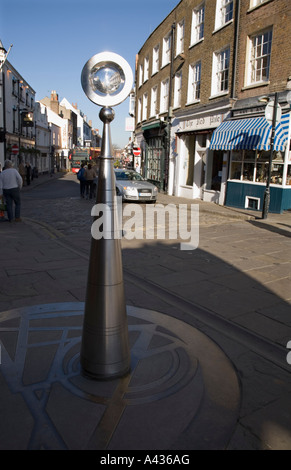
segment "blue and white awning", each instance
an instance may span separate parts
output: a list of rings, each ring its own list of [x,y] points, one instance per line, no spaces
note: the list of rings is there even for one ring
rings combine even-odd
[[[260,117],[256,118],[235,120],[225,120],[213,133],[210,144],[210,149],[215,150],[232,150],[236,149],[255,150],[270,150],[270,141],[272,125],[268,123],[265,117]],[[274,146],[274,151],[284,151],[287,143],[288,137],[290,118],[290,112],[282,116],[281,120],[277,125],[275,129]]]

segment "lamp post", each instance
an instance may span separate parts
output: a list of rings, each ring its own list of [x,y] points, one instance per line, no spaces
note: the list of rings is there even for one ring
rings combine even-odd
[[[262,219],[266,219],[268,215],[270,202],[270,187],[272,167],[272,157],[274,145],[275,130],[277,123],[280,119],[279,114],[281,115],[281,109],[278,103],[278,94],[276,91],[275,95],[274,102],[270,102],[266,107],[265,114],[267,121],[271,122],[272,126],[271,129],[270,148],[269,165],[267,178],[265,191],[264,196],[262,214]],[[267,102],[269,98],[263,97],[259,100],[262,102]],[[271,117],[270,114],[270,109],[271,111]]]
[[[107,52],[94,55],[85,65],[82,72],[81,80],[83,88],[89,99],[95,103],[102,106],[99,116],[104,125],[101,152],[99,159],[100,164],[96,202],[92,212],[95,217],[91,232],[92,235],[85,306],[81,350],[81,366],[85,374],[95,379],[105,379],[122,376],[128,373],[130,368],[130,357],[126,308],[124,292],[120,238],[118,230],[117,204],[113,163],[113,156],[110,131],[110,123],[114,118],[114,112],[111,106],[115,106],[125,100],[131,91],[133,80],[133,75],[130,67],[124,59],[116,54]],[[94,224],[98,224],[100,207],[104,219],[102,236],[94,234]]]

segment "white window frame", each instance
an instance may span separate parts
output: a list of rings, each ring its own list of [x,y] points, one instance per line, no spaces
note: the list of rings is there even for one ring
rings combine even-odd
[[[191,35],[191,42],[190,47],[200,41],[204,39],[204,21],[205,7],[205,3],[203,2],[192,10],[192,14]]]
[[[148,106],[148,93],[144,93],[143,97],[142,110],[142,121],[143,121],[147,120]]]
[[[143,64],[140,64],[139,67],[139,87],[141,87],[143,83]]]
[[[219,29],[225,25],[233,21],[233,11],[234,5],[233,0],[217,0],[216,8],[215,23],[215,30]]]
[[[141,98],[138,99],[137,108],[137,122],[141,122],[141,116],[142,106],[142,102]]]
[[[159,57],[160,47],[158,43],[153,49],[152,62],[152,75],[153,75],[159,71]]]
[[[156,84],[151,90],[151,99],[150,116],[152,117],[156,116],[157,112],[158,112],[157,107],[157,99],[158,87]]]
[[[248,37],[247,65],[246,76],[246,86],[250,86],[265,83],[269,81],[270,71],[271,52],[272,46],[272,27],[257,34]],[[265,66],[264,62],[267,62],[267,65]],[[266,70],[265,74],[262,72]]]
[[[250,0],[250,9],[254,8],[266,2],[267,1],[269,0]]]
[[[169,95],[169,78],[168,78],[161,82],[160,107],[160,113],[164,113],[168,111]]]
[[[200,101],[201,81],[201,61],[197,62],[189,65],[188,84],[187,100],[187,104]]]
[[[146,82],[149,78],[149,57],[147,57],[149,56],[145,57],[144,62],[144,71],[143,82]]]
[[[185,23],[184,19],[180,21],[177,26],[176,43],[176,56],[183,53],[184,52],[184,48],[185,30]]]
[[[171,36],[171,32],[169,32],[163,39],[162,61],[162,67],[163,67],[170,63],[171,57],[171,44],[172,40]]]
[[[177,73],[176,73],[174,77],[174,102],[173,107],[176,108],[181,107],[181,101],[182,83],[182,73],[181,71]]]
[[[228,46],[220,50],[213,53],[212,79],[211,96],[215,96],[220,95],[227,94],[229,89],[229,82],[230,76],[229,78],[230,68],[230,47]],[[221,90],[222,83],[226,81],[224,77],[227,70],[227,87],[224,86]],[[228,62],[228,67],[225,67],[226,59]]]

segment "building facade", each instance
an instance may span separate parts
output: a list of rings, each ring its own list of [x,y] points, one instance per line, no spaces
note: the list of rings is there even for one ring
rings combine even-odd
[[[12,65],[7,59],[1,69],[1,81],[0,86],[1,90],[0,113],[0,128],[1,134],[0,153],[0,162],[3,167],[5,159],[10,159],[17,169],[21,162],[28,162],[34,167],[37,163],[38,152],[35,147],[35,127],[33,114],[35,105],[35,92],[33,89]]]
[[[233,106],[230,119],[219,127],[209,147],[227,151],[229,164],[226,197],[225,203],[229,206],[262,210],[267,179],[270,186],[270,211],[279,213],[291,207],[291,171],[290,148],[290,125],[291,55],[290,39],[291,29],[291,3],[285,0],[241,0],[238,31],[237,66],[235,79],[236,91],[236,101]],[[278,118],[274,125],[274,132],[272,140],[273,117]],[[276,108],[276,116],[274,116],[275,100],[278,104]]]
[[[222,126],[229,120],[239,120],[243,117],[247,118],[264,117],[266,105],[258,101],[264,95],[270,98],[277,92],[284,117],[280,132],[284,134],[280,149],[284,161],[283,170],[276,162],[275,171],[282,173],[282,178],[274,179],[271,184],[280,184],[282,188],[287,186],[288,133],[287,98],[290,74],[290,47],[288,41],[291,5],[285,0],[182,0],[153,32],[138,53],[136,72],[136,118],[135,141],[142,150],[142,166],[145,177],[170,194],[240,207],[248,207],[244,193],[246,182],[243,173],[243,164],[240,176],[235,173],[237,186],[233,186],[234,167],[231,160],[238,157],[237,148],[230,149],[223,143],[229,139]],[[251,184],[258,183],[263,193],[267,172],[257,182],[258,174],[253,173]],[[252,142],[253,160],[257,159],[259,148]],[[213,137],[222,131],[224,138],[217,144]],[[281,212],[287,206],[273,206],[271,210]],[[261,203],[257,206],[249,198],[251,207],[260,209]],[[269,127],[267,133],[269,139],[271,131]],[[260,159],[268,157],[260,153]],[[268,144],[263,149],[268,152]]]
[[[36,148],[39,152],[38,165],[37,164],[38,172],[42,174],[51,172],[51,168],[53,167],[53,164],[51,156],[51,129],[49,125],[47,111],[46,107],[40,102],[36,102],[35,105],[35,144]]]

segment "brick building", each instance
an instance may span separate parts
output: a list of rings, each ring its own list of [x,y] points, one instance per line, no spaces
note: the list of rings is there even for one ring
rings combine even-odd
[[[241,140],[233,139],[232,144],[217,146],[229,151],[229,169],[225,205],[243,208],[263,209],[264,196],[270,163],[270,131],[273,113],[268,124],[265,119],[265,112],[267,101],[272,100],[277,96],[281,118],[277,126],[274,141],[270,177],[270,212],[281,212],[291,207],[290,124],[290,105],[286,100],[291,87],[291,49],[290,44],[291,22],[291,4],[286,0],[241,0],[240,5],[238,36],[236,84],[236,101],[232,110],[232,121],[227,124],[237,128],[241,134],[245,126],[251,126],[252,132]],[[252,134],[255,140],[249,138]],[[224,136],[226,138],[230,128]]]
[[[153,32],[138,53],[136,72],[136,124],[135,141],[142,149],[142,164],[144,176],[170,194],[242,207],[246,200],[245,192],[235,186],[235,192],[240,193],[238,199],[233,198],[231,165],[233,152],[237,157],[236,148],[229,149],[223,143],[230,136],[222,129],[225,122],[236,120],[238,125],[243,118],[264,117],[265,104],[259,103],[259,97],[280,92],[279,100],[283,113],[288,112],[286,100],[290,74],[290,47],[287,39],[290,26],[290,4],[283,0],[182,0]],[[287,186],[288,166],[285,160],[280,187]],[[242,156],[241,173],[237,182],[244,183]],[[256,186],[255,164],[251,182]],[[283,144],[286,159],[286,131]],[[258,149],[254,148],[254,159],[258,159]],[[263,179],[259,184],[261,192],[264,185]],[[283,172],[286,177],[283,184]]]

